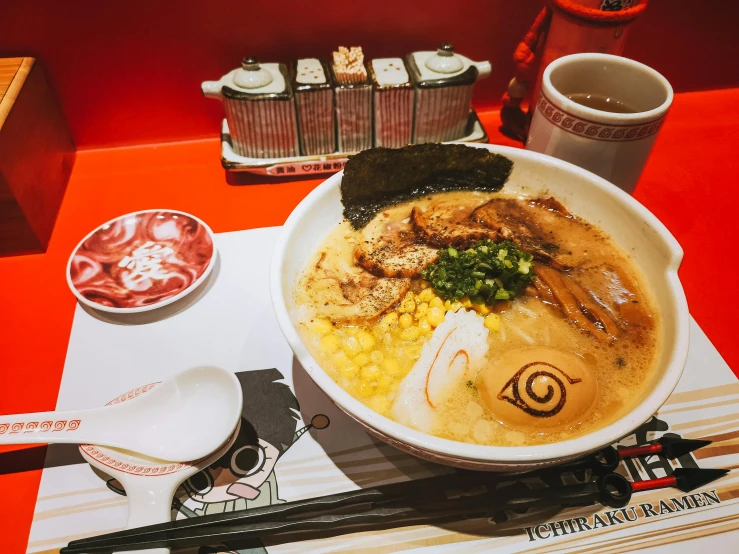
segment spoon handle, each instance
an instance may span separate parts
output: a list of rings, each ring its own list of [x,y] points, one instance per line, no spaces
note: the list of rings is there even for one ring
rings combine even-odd
[[[0,444],[70,443],[91,443],[104,444],[95,440],[100,434],[101,427],[100,423],[108,418],[100,417],[99,409],[61,412],[46,412],[0,416]]]

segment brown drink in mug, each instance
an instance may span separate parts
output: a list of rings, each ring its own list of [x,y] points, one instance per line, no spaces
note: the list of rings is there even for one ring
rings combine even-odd
[[[628,192],[632,192],[647,160],[672,101],[673,91],[668,81],[659,73],[645,65],[622,57],[605,54],[574,54],[557,59],[546,68],[525,148],[553,156],[575,164],[601,176]]]

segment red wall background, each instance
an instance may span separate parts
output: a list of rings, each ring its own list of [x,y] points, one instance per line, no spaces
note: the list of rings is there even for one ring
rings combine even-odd
[[[477,60],[488,59],[493,63],[493,76],[476,87],[475,103],[479,106],[496,105],[514,71],[510,56],[544,2],[540,0],[398,0],[394,2],[307,0],[132,0],[124,1],[78,0],[4,0],[0,9],[0,55],[30,55],[40,59],[59,98],[79,148],[91,148],[216,137],[222,113],[219,102],[201,97],[199,82],[217,78],[237,65],[245,54],[255,55],[265,61],[289,61],[298,57],[327,57],[337,45],[362,45],[367,57],[401,56],[419,49],[431,49],[444,40],[453,42],[460,53]],[[729,0],[652,0],[644,15],[633,24],[625,55],[650,65],[667,76],[677,91],[684,91],[739,86],[739,41],[736,36],[739,19],[739,3]]]

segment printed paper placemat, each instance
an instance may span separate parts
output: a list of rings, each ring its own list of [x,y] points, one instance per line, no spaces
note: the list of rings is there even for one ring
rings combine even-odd
[[[218,365],[236,373],[242,384],[249,421],[259,437],[250,444],[237,445],[252,450],[259,468],[244,472],[227,461],[194,478],[178,491],[175,506],[177,518],[245,509],[448,472],[446,468],[421,461],[370,438],[357,424],[337,409],[298,364],[278,327],[269,298],[268,265],[279,227],[216,235],[219,257],[211,278],[187,299],[153,312],[123,316],[93,314],[77,305],[57,406],[58,410],[101,406],[125,391],[166,378],[183,369],[201,364]],[[499,513],[490,519],[473,519],[436,526],[415,526],[335,536],[292,543],[259,542],[222,549],[188,549],[180,552],[204,554],[217,551],[241,553],[368,552],[538,552],[687,552],[699,547],[729,553],[739,542],[739,474],[733,473],[688,495],[673,489],[636,493],[629,506],[618,510],[589,508]],[[739,468],[739,382],[695,322],[691,322],[691,344],[688,363],[680,385],[659,414],[620,444],[639,444],[666,434],[714,440],[713,444],[675,461],[672,466]],[[124,528],[127,515],[126,499],[117,483],[87,466],[73,445],[54,445],[49,449],[39,491],[28,552],[56,551],[70,540]],[[655,456],[629,460],[618,470],[634,481],[665,476],[671,465]]]

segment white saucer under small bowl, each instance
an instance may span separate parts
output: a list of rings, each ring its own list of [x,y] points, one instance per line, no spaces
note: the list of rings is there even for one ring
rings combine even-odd
[[[235,441],[239,431],[238,425],[230,438],[215,452],[197,461],[178,463],[172,463],[145,457],[135,453],[95,445],[83,444],[79,446],[82,456],[91,466],[117,480],[126,492],[128,507],[127,529],[171,521],[171,508],[174,495],[178,487],[186,480],[212,464],[225,454]],[[110,405],[130,400],[148,392],[160,383],[151,383],[132,390],[117,397],[106,405]],[[146,549],[146,554],[168,554],[169,548]]]
[[[88,234],[75,248],[68,262],[66,271],[68,286],[81,303],[96,310],[122,314],[148,311],[168,305],[182,298],[197,288],[211,274],[217,255],[213,233],[208,225],[195,216],[181,211],[162,209],[150,209],[122,215],[103,224]]]

